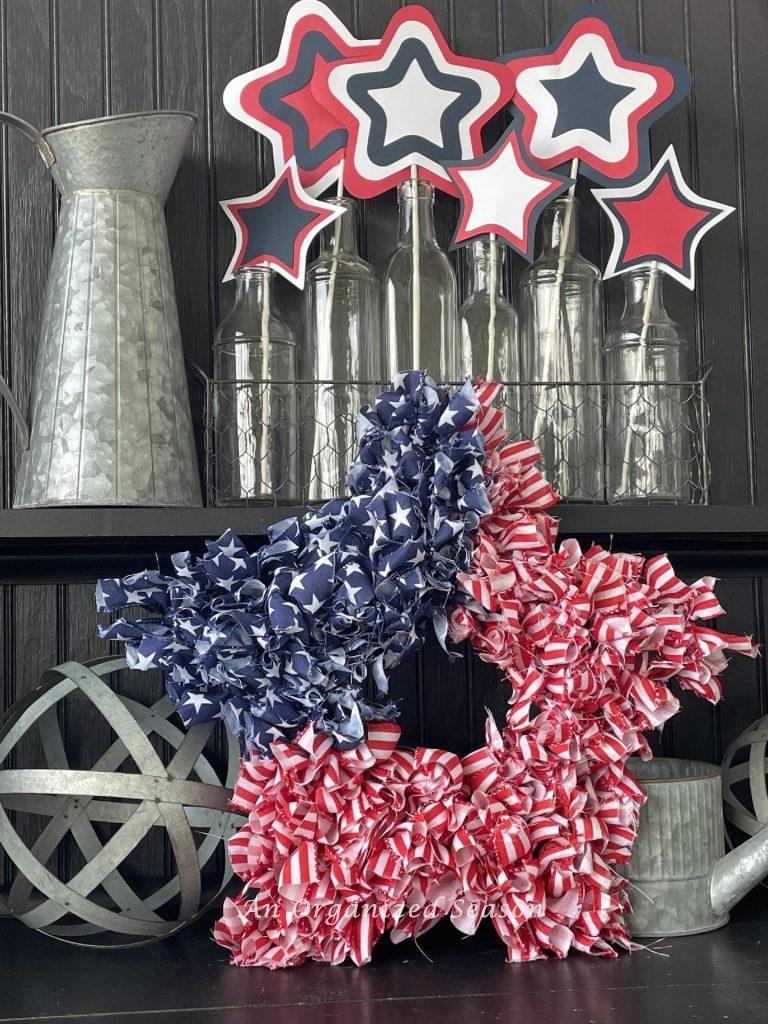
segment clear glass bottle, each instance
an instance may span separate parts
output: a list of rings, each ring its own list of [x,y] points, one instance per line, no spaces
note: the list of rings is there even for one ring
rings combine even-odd
[[[293,503],[300,500],[298,425],[296,378],[296,344],[290,327],[276,309],[273,289],[275,272],[265,267],[243,268],[235,272],[236,294],[233,309],[218,326],[213,345],[214,387],[213,402],[214,432],[214,500],[217,505],[245,504],[251,501],[274,501],[278,503]]]
[[[689,409],[693,397],[690,385],[685,383],[687,372],[687,342],[679,326],[668,316],[663,303],[663,272],[656,270],[641,269],[625,274],[625,306],[621,317],[606,335],[604,355],[606,381],[606,478],[609,502],[687,502],[691,500],[691,480],[690,465],[692,432]]]
[[[504,243],[485,238],[472,241],[466,248],[467,276],[467,297],[460,309],[459,316],[463,366],[465,374],[486,379],[506,382],[519,380],[518,317],[513,305],[504,297],[503,276],[506,247]]]
[[[456,279],[450,260],[436,241],[433,215],[434,189],[431,183],[421,180],[414,182],[408,180],[398,185],[399,226],[397,246],[390,259],[384,280],[384,336],[389,376],[397,372],[417,368],[425,369],[440,383],[457,382],[464,378],[458,332]]]
[[[540,446],[546,471],[562,497],[574,501],[594,501],[604,499],[601,392],[601,357],[602,339],[601,276],[599,270],[578,252],[578,199],[568,196],[554,201],[542,217],[543,247],[535,261],[522,272],[520,286],[521,350],[524,381],[534,383],[521,388],[524,432]]]
[[[384,358],[381,341],[380,284],[374,268],[357,253],[356,201],[349,198],[330,200],[344,207],[344,214],[323,233],[321,253],[308,269],[305,287],[306,367],[309,381],[303,385],[305,392],[303,410],[304,430],[303,449],[311,457],[308,472],[308,498],[312,502],[346,494],[346,481],[356,442],[356,424],[359,408],[373,398],[384,373]]]

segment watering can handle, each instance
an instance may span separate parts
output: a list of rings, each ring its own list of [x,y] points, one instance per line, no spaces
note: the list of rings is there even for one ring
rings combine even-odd
[[[4,124],[17,129],[34,142],[48,169],[56,162],[55,154],[41,132],[28,122],[8,112],[0,111],[0,124]],[[5,399],[18,426],[22,439],[22,446],[24,451],[28,450],[30,442],[30,433],[26,418],[22,409],[4,377],[0,373],[0,393]]]

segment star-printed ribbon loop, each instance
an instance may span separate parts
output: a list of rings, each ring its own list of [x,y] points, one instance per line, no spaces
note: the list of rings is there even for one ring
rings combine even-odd
[[[291,158],[295,159],[300,183],[311,196],[317,197],[337,180],[347,141],[346,131],[325,105],[318,101],[312,91],[312,81],[327,65],[367,53],[377,41],[356,39],[330,9],[318,0],[299,0],[288,11],[278,53],[275,59],[230,81],[224,92],[224,105],[230,114],[267,137],[272,147],[275,173],[279,175]]]
[[[599,183],[634,180],[646,174],[650,166],[649,129],[651,124],[684,98],[690,89],[692,76],[679,61],[639,54],[630,48],[611,12],[598,4],[589,4],[577,9],[554,44],[540,49],[506,54],[499,58],[516,76],[516,90],[513,102],[522,114],[524,143],[535,161],[545,168],[562,166],[579,159],[582,172]]]
[[[447,161],[468,159],[482,152],[481,128],[511,99],[515,81],[510,70],[496,63],[459,56],[451,51],[431,14],[420,6],[408,6],[395,12],[380,43],[366,56],[342,61],[314,79],[313,88],[318,98],[349,131],[343,182],[352,194],[362,198],[378,195],[410,177],[412,167],[417,166],[419,175],[445,191],[455,193],[455,187],[443,164]]]

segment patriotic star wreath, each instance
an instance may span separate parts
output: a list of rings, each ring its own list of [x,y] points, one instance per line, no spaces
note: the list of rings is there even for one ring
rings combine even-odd
[[[103,611],[135,603],[153,613],[141,622],[117,621],[101,634],[125,642],[132,665],[167,669],[169,690],[187,723],[218,714],[243,735],[248,749],[232,803],[249,817],[229,846],[233,867],[245,884],[239,896],[226,902],[214,936],[240,966],[290,967],[308,960],[365,964],[384,931],[396,942],[417,937],[443,917],[469,935],[489,916],[514,963],[577,951],[611,957],[632,946],[624,924],[625,884],[615,868],[629,859],[644,796],[625,766],[629,755],[652,756],[644,732],[661,726],[680,709],[669,681],[716,703],[727,649],[755,656],[750,638],[720,633],[702,623],[723,613],[707,576],[690,586],[677,578],[666,556],[645,559],[566,541],[556,548],[557,522],[544,511],[558,500],[536,466],[540,454],[532,443],[506,441],[493,385],[466,386],[451,397],[420,374],[408,373],[361,415],[360,452],[350,474],[352,497],[273,528],[267,545],[253,556],[229,533],[195,563],[187,553],[175,558],[176,578],[153,573],[100,582],[98,600]],[[392,667],[420,645],[430,620],[442,640],[469,641],[482,659],[499,666],[510,685],[509,711],[502,731],[489,715],[485,746],[463,758],[446,750],[400,748],[394,709],[365,698],[362,668],[371,664],[380,691]]]

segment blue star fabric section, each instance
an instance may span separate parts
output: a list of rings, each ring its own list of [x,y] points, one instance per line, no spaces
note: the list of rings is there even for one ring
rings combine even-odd
[[[270,527],[267,544],[252,554],[231,531],[207,545],[200,559],[186,552],[173,556],[173,576],[155,570],[98,582],[97,608],[113,614],[134,605],[145,614],[140,620],[121,618],[100,628],[102,638],[125,642],[128,665],[138,669],[162,668],[167,674],[167,688],[187,726],[222,717],[247,748],[264,754],[275,739],[292,739],[309,722],[343,748],[353,747],[363,739],[365,722],[395,718],[397,710],[384,699],[390,673],[406,656],[421,647],[430,624],[444,645],[447,631],[446,606],[455,591],[456,574],[469,568],[473,534],[490,508],[483,480],[484,453],[481,435],[472,424],[479,404],[470,383],[451,396],[417,371],[396,376],[393,386],[360,412],[358,454],[349,475],[351,498],[334,499],[300,519],[290,518]],[[372,679],[376,699],[367,697]]]

